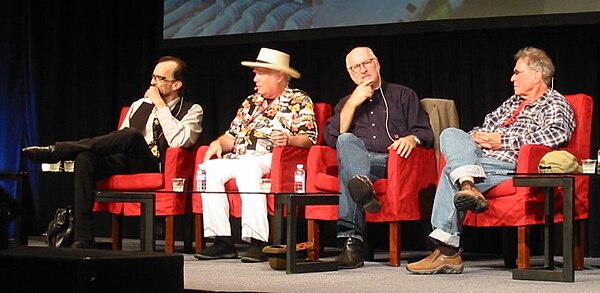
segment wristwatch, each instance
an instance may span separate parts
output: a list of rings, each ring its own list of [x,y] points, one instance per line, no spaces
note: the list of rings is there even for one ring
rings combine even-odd
[[[416,143],[417,146],[420,146],[421,144],[421,140],[415,135],[411,135]]]

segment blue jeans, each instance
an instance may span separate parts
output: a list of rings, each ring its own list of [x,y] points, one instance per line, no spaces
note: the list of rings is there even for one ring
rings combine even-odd
[[[339,174],[341,195],[339,201],[338,211],[337,234],[337,238],[346,238],[351,237],[363,241],[363,236],[366,231],[365,211],[363,206],[357,205],[350,196],[347,185],[349,179],[356,175],[363,175],[368,177],[372,182],[377,179],[386,177],[387,173],[387,169],[388,153],[369,152],[366,147],[363,141],[351,133],[343,133],[338,137],[336,146],[339,163]]]
[[[484,192],[512,177],[506,173],[515,172],[516,164],[501,161],[486,156],[483,151],[472,139],[467,133],[462,130],[454,128],[447,128],[440,135],[440,149],[444,156],[447,163],[439,180],[435,196],[432,213],[431,221],[434,231],[428,236],[436,241],[455,247],[460,247],[460,236],[465,213],[457,210],[454,205],[453,198],[458,189],[458,179],[467,176],[474,177],[476,182],[475,186],[479,191]]]

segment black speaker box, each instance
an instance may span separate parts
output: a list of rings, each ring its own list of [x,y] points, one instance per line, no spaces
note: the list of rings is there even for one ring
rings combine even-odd
[[[121,251],[39,247],[19,247],[14,249],[0,250],[0,291],[5,292],[183,292],[183,254],[168,254],[160,252],[136,252]]]

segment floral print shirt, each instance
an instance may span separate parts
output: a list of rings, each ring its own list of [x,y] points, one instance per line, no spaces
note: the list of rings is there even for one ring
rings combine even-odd
[[[272,152],[275,144],[270,138],[271,132],[275,130],[282,130],[293,136],[298,135],[306,135],[313,144],[316,143],[317,135],[317,131],[312,99],[305,92],[295,89],[286,88],[281,96],[271,100],[265,99],[258,93],[248,96],[241,105],[227,132],[234,138],[234,150],[225,156],[231,158],[241,155],[248,154],[260,155]]]

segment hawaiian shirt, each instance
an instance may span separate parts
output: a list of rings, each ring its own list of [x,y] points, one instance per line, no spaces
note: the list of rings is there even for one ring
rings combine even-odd
[[[270,138],[271,131],[280,130],[288,132],[288,135],[306,135],[313,144],[316,143],[317,135],[317,130],[312,100],[305,92],[295,89],[286,88],[281,96],[271,100],[265,99],[258,93],[248,96],[241,105],[227,132],[234,138],[234,147],[232,152],[225,156],[231,158],[239,155],[250,154],[259,155],[273,152],[272,151],[276,144]]]

